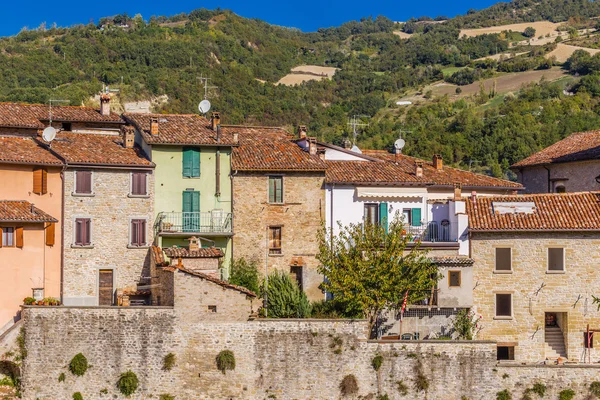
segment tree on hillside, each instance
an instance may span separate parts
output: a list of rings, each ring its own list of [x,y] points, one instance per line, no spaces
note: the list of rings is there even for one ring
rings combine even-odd
[[[334,235],[327,229],[323,229],[319,236],[319,252],[316,258],[321,262],[320,273],[325,275],[324,289],[335,297],[343,299],[348,305],[362,310],[364,316],[368,321],[370,335],[375,336],[374,328],[381,312],[387,309],[399,309],[407,292],[407,304],[412,304],[428,296],[438,280],[437,267],[428,260],[426,253],[417,246],[412,248],[407,247],[412,239],[407,233],[403,221],[396,215],[386,232],[385,224],[353,224],[339,227],[339,233]]]
[[[536,29],[532,27],[528,27],[524,30],[523,35],[528,38],[532,38],[535,37],[536,31]]]

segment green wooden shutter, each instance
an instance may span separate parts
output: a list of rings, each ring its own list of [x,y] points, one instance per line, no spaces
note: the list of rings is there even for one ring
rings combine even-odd
[[[412,226],[421,226],[421,209],[419,208],[413,208],[412,211]]]
[[[271,177],[269,177],[269,203],[274,203],[275,201],[275,179]]]
[[[193,156],[194,150],[189,148],[184,148],[183,151],[183,176],[186,177],[191,177],[192,175]]]
[[[379,203],[379,220],[381,225],[384,229],[387,234],[388,230],[388,203]]]
[[[183,194],[183,207],[182,211],[185,212],[192,212],[192,196],[194,192],[190,191],[184,191]]]
[[[200,212],[200,192],[196,191],[190,193],[192,193],[192,202],[191,204],[192,210],[190,211],[195,212]]]
[[[192,152],[192,177],[199,177],[200,175],[200,150],[198,149],[193,149]]]

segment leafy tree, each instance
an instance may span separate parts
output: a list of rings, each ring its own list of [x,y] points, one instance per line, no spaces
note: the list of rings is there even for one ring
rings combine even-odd
[[[232,261],[229,280],[231,284],[244,287],[256,293],[259,293],[260,286],[259,281],[258,264],[255,260],[247,261],[243,257]]]
[[[409,250],[407,246],[412,239],[406,232],[403,222],[396,216],[390,223],[387,234],[382,224],[351,224],[347,226],[339,226],[339,233],[335,234],[326,229],[322,230],[319,236],[319,252],[317,257],[321,264],[319,271],[325,275],[324,289],[362,311],[367,320],[372,335],[378,317],[383,310],[400,307],[407,292],[409,304],[425,298],[437,281],[437,268],[428,261],[426,253],[417,247]]]
[[[536,29],[532,27],[528,27],[524,30],[523,35],[528,38],[532,38],[535,37],[536,31]]]
[[[269,275],[266,289],[263,284],[262,290],[263,296],[266,291],[267,305],[267,316],[271,318],[305,318],[310,316],[311,308],[305,293],[300,289],[296,281],[292,280],[289,274],[282,271],[280,272],[277,271]]]

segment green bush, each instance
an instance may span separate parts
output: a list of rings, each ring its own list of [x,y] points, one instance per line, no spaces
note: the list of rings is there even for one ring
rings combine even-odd
[[[382,364],[384,359],[383,356],[378,354],[372,360],[371,364],[374,370],[377,371],[381,368]]]
[[[159,400],[174,400],[175,398],[174,396],[167,394],[161,394],[159,398]]]
[[[139,383],[137,376],[135,373],[129,370],[121,375],[117,383],[117,387],[122,394],[128,397],[133,394],[137,390]]]
[[[596,381],[595,381],[591,383],[589,389],[590,393],[591,393],[597,397],[600,397],[600,382]]]
[[[169,371],[174,367],[176,360],[176,355],[172,353],[168,353],[163,359],[163,368],[161,368],[165,371]]]
[[[540,397],[544,397],[547,388],[545,384],[540,383],[536,383],[533,385],[532,392],[537,394]]]
[[[301,290],[296,282],[292,280],[288,273],[282,272],[275,272],[268,277],[268,287],[266,291],[267,297],[268,317],[275,318],[306,318],[310,316],[311,310],[310,304],[305,293]],[[263,284],[262,292],[264,293],[265,289]]]
[[[73,399],[74,400],[83,400],[83,397],[80,392],[75,392],[72,397]]]
[[[397,384],[398,391],[401,396],[404,396],[408,394],[408,388],[406,384],[402,381],[398,381]]]
[[[331,300],[322,300],[311,303],[311,318],[330,319],[342,319],[340,318],[356,319],[363,318],[362,310],[361,310],[352,304],[336,297]]]
[[[340,389],[342,396],[351,396],[357,394],[359,389],[357,380],[355,376],[350,374],[345,376],[340,383]]]
[[[496,400],[512,400],[512,397],[510,393],[506,388],[505,390],[498,392],[497,391]]]
[[[234,370],[236,365],[234,355],[232,351],[228,350],[223,350],[217,355],[216,360],[217,367],[224,375],[227,370]]]
[[[247,261],[243,258],[240,258],[233,261],[231,265],[230,271],[229,283],[246,288],[256,293],[259,293],[260,287],[259,280],[258,265],[256,261]]]
[[[575,392],[571,389],[565,389],[560,392],[559,393],[559,400],[571,400],[574,398],[575,394]]]
[[[63,373],[61,373],[58,378],[58,382],[64,382],[66,378],[65,374]]]
[[[74,356],[69,365],[69,369],[71,373],[77,376],[83,376],[89,367],[87,359],[82,353],[79,353]]]

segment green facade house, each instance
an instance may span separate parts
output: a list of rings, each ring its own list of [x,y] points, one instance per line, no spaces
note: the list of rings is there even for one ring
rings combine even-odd
[[[203,247],[214,247],[222,250],[221,271],[219,278],[227,279],[232,253],[232,241],[233,227],[231,181],[230,177],[232,148],[235,144],[233,135],[221,132],[219,113],[213,113],[211,120],[193,114],[181,115],[157,114],[125,114],[124,118],[136,128],[136,140],[155,164],[155,194],[154,207],[156,214],[154,228],[156,245],[164,249],[175,247],[188,250],[192,236],[199,238]],[[194,252],[184,253],[182,257],[194,258]]]

